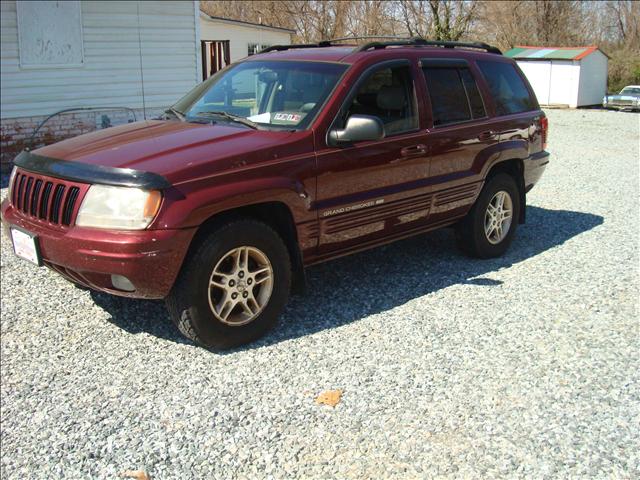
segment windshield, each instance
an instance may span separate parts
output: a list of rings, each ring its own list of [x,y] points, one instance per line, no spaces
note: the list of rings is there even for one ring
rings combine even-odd
[[[640,95],[640,87],[624,87],[620,93],[620,94],[639,95]]]
[[[174,109],[182,113],[188,121],[197,121],[202,119],[229,120],[231,116],[246,119],[259,126],[278,128],[282,127],[299,129],[306,128],[333,89],[346,67],[338,64],[300,61],[250,61],[240,63],[219,73],[196,87],[188,94],[174,105]]]

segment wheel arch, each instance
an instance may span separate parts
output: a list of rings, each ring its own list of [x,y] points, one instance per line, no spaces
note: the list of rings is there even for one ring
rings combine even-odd
[[[524,224],[526,220],[526,194],[524,182],[524,164],[522,159],[518,158],[512,158],[510,159],[501,160],[493,165],[488,171],[485,179],[485,183],[493,177],[501,173],[505,173],[513,177],[516,182],[518,189],[520,200],[519,223]]]
[[[244,218],[257,220],[270,226],[280,235],[287,248],[291,259],[292,271],[292,291],[299,293],[305,290],[306,281],[301,252],[299,246],[298,236],[292,211],[286,203],[279,201],[266,201],[248,205],[240,206],[217,212],[213,214],[201,223],[196,232],[189,248],[189,254],[207,235],[212,233],[222,225],[231,221]]]

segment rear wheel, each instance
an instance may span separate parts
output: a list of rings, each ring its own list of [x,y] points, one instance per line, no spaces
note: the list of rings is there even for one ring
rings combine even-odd
[[[508,174],[500,173],[491,178],[485,185],[476,202],[468,214],[457,226],[456,233],[458,244],[463,251],[472,256],[480,258],[488,258],[501,256],[508,248],[514,236],[519,221],[520,197],[515,180]]]
[[[202,240],[188,258],[166,302],[173,321],[184,335],[203,346],[216,349],[231,348],[251,341],[263,335],[277,323],[278,318],[288,299],[291,277],[291,267],[287,249],[279,235],[269,226],[261,222],[248,219],[234,221],[222,226]]]

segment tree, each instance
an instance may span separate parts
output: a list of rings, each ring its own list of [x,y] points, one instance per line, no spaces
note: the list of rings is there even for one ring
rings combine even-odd
[[[409,36],[416,36],[438,40],[458,40],[467,34],[472,24],[478,4],[475,0],[431,0],[427,1],[417,0],[399,0],[398,4],[401,17]]]
[[[574,46],[599,45],[610,57],[610,84],[615,89],[626,83],[640,83],[640,2],[631,0],[593,2],[548,0],[500,1],[466,0],[262,0],[249,2],[224,0],[214,1],[201,1],[201,9],[211,15],[294,29],[296,33],[294,43],[310,43],[338,37],[367,36],[379,36],[420,37],[437,40],[480,40],[507,49],[517,45],[556,46]]]

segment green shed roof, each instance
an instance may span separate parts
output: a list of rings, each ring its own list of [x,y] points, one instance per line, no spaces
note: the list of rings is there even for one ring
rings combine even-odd
[[[578,47],[543,47],[521,46],[516,47],[504,53],[505,56],[516,59],[529,60],[543,59],[548,60],[558,59],[559,60],[578,60],[585,57],[598,50],[598,46]]]

